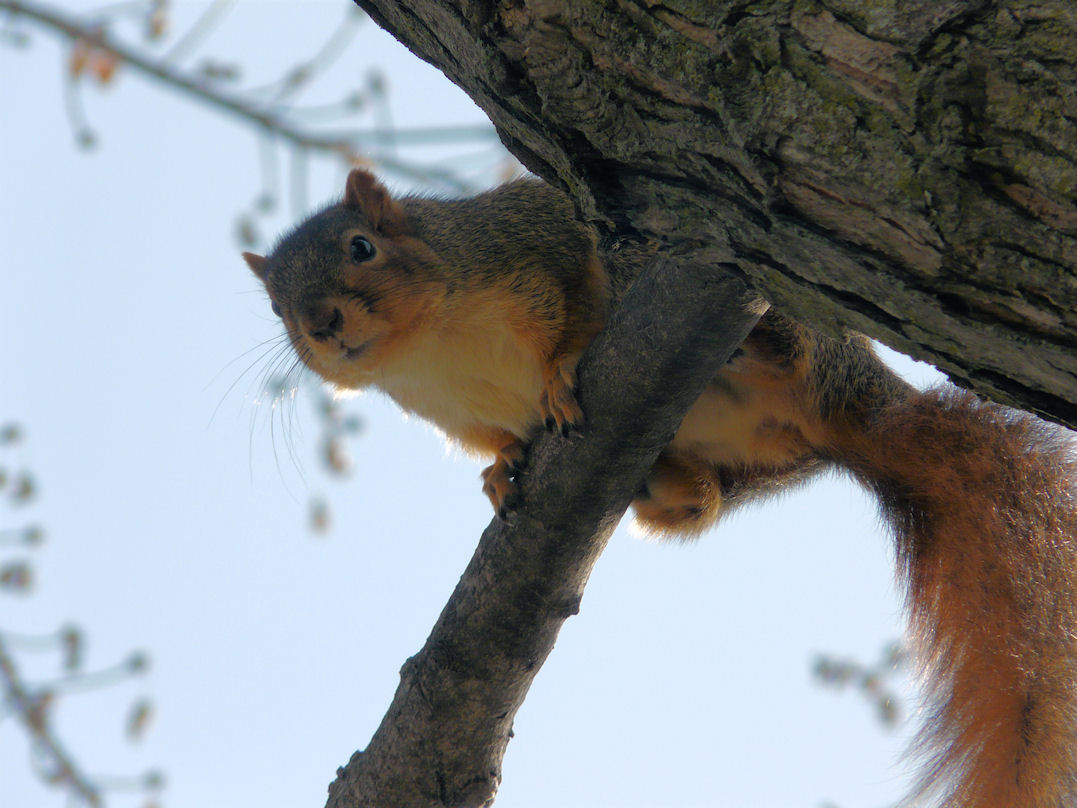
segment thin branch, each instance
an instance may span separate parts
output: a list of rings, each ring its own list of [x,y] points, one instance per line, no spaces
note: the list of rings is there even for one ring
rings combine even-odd
[[[367,18],[357,7],[352,7],[342,24],[337,26],[331,35],[314,56],[288,71],[286,75],[272,87],[273,102],[279,103],[297,92],[315,77],[326,70],[339,56],[348,45],[356,30],[359,20]]]
[[[177,62],[187,55],[223,18],[235,0],[215,0],[212,4],[205,10],[190,28],[180,39],[173,43],[164,56],[164,62]]]
[[[100,689],[118,682],[126,678],[144,673],[148,667],[147,658],[142,654],[137,652],[130,655],[126,660],[119,662],[108,668],[87,672],[76,672],[55,680],[42,687],[52,693],[69,692]]]
[[[98,807],[101,803],[99,791],[78,768],[74,760],[67,752],[48,726],[46,706],[41,695],[35,695],[19,677],[14,661],[5,648],[4,640],[0,637],[0,677],[7,702],[23,724],[34,741],[37,748],[46,754],[50,769],[47,774],[51,781],[68,786],[89,805]]]
[[[0,0],[0,9],[5,9],[16,15],[25,16],[70,39],[87,41],[95,48],[112,55],[136,70],[202,102],[260,127],[276,136],[303,148],[342,153],[351,150],[352,143],[337,136],[326,136],[302,130],[281,117],[276,111],[250,102],[239,96],[211,86],[203,80],[196,79],[166,63],[156,61],[113,39],[97,25],[88,25],[58,10],[16,0]]]
[[[473,140],[497,141],[496,133],[491,125],[423,128],[410,131],[388,132],[384,129],[321,133],[300,127],[283,112],[279,105],[256,102],[240,93],[226,91],[203,77],[190,75],[167,61],[148,56],[110,36],[98,21],[86,22],[59,10],[17,0],[0,0],[0,9],[31,20],[71,40],[85,42],[145,75],[163,83],[170,88],[226,113],[300,149],[336,154],[350,161],[361,147],[391,142],[400,145],[416,145]],[[398,175],[426,182],[433,181],[456,190],[468,190],[466,184],[447,171],[419,169],[389,157],[379,156],[378,163]]]

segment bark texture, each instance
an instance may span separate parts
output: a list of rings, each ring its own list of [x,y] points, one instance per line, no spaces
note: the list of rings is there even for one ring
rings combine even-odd
[[[589,349],[579,368],[579,399],[588,419],[582,435],[566,439],[549,434],[534,445],[521,481],[522,507],[505,522],[493,520],[423,649],[405,663],[392,705],[366,749],[355,754],[331,786],[327,808],[469,808],[491,803],[500,782],[501,764],[515,715],[565,620],[577,611],[590,570],[660,450],[668,443],[688,408],[754,325],[761,310],[750,306],[743,281],[710,267],[662,259],[635,284],[608,328]]]
[[[585,216],[621,233],[637,231],[685,250],[709,251],[734,264],[782,311],[829,334],[851,327],[943,369],[957,382],[1010,404],[1077,426],[1077,5],[1070,0],[856,0],[735,2],[728,0],[505,0],[357,0],[377,21],[470,94],[491,117],[509,148],[533,171],[569,190]]]

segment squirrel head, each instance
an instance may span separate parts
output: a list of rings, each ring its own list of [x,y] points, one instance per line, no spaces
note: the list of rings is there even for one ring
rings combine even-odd
[[[284,237],[267,257],[244,252],[245,262],[266,287],[274,314],[281,318],[299,358],[323,379],[349,390],[369,385],[378,369],[402,352],[433,323],[449,291],[437,256],[426,244],[412,234],[404,208],[370,172],[357,169],[348,174],[343,200],[311,216]]]

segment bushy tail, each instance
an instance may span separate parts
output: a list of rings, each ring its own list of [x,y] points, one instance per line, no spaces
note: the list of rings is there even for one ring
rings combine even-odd
[[[877,493],[896,535],[899,564],[906,585],[912,637],[921,661],[928,697],[925,725],[914,750],[926,763],[916,796],[952,808],[1066,808],[1077,805],[1077,495],[1077,460],[1067,432],[952,389],[913,394],[883,407],[877,420],[834,438],[835,459]]]

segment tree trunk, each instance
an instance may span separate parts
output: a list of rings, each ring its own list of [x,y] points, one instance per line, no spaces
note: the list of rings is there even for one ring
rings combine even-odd
[[[1077,427],[1077,5],[1070,1],[917,0],[741,3],[640,0],[514,0],[498,3],[470,0],[357,0],[377,21],[470,94],[495,122],[506,144],[530,169],[570,191],[584,216],[606,224],[619,236],[636,231],[737,266],[779,310],[828,334],[852,328],[938,366],[958,382],[998,400]]]

